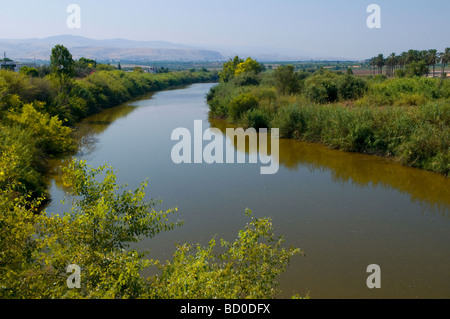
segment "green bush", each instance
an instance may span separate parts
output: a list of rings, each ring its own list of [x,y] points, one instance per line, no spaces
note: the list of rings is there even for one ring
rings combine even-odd
[[[353,100],[362,97],[365,92],[367,88],[366,82],[362,79],[349,74],[345,76],[341,76],[337,82],[338,95],[340,100]]]
[[[418,106],[426,104],[428,100],[424,95],[416,94],[418,93],[414,93],[412,94],[404,94],[400,97],[394,103],[395,106]]]
[[[42,177],[43,167],[41,160],[42,156],[42,151],[38,149],[31,132],[25,130],[18,126],[6,126],[0,125],[0,192],[7,189],[13,192],[19,194],[31,193],[35,197],[42,195],[45,191],[46,185]]]
[[[429,73],[429,69],[427,65],[426,61],[414,61],[405,66],[405,75],[410,77],[414,77],[415,76],[419,77],[428,73]]]
[[[246,93],[240,94],[240,95],[232,99],[230,102],[228,114],[231,120],[236,121],[240,119],[241,115],[250,110],[255,108],[259,105],[257,100],[252,93],[248,92]]]
[[[253,72],[246,72],[242,73],[238,74],[240,75],[236,75],[233,81],[236,86],[249,86],[251,85],[256,86],[260,84],[261,80],[261,79],[257,73]]]
[[[243,121],[244,122],[246,127],[249,127],[254,128],[257,130],[261,128],[269,128],[270,122],[270,120],[266,113],[262,110],[258,109],[250,109],[245,113]]]
[[[13,125],[19,126],[26,131],[30,133],[33,138],[35,145],[45,153],[52,154],[74,151],[74,144],[71,135],[72,130],[68,127],[63,126],[63,122],[56,117],[51,117],[47,114],[38,112],[32,104],[25,104],[20,114],[13,113],[8,116]]]
[[[210,116],[214,117],[223,118],[227,118],[231,100],[239,95],[241,91],[236,88],[232,83],[228,82],[224,82],[219,85],[215,86],[211,88],[207,95],[207,100],[210,107]]]
[[[276,115],[271,122],[271,127],[279,128],[280,137],[287,138],[299,138],[306,125],[305,117],[302,109],[295,105],[290,105],[286,107],[280,108]]]
[[[448,176],[450,168],[450,129],[447,127],[443,129],[426,122],[419,126],[417,130],[413,132],[407,142],[403,144],[399,147],[399,155],[405,165],[422,168],[440,173]]]
[[[39,73],[37,69],[32,67],[25,66],[21,68],[20,67],[19,73],[23,73],[25,75],[33,77],[38,77],[39,75]]]
[[[450,81],[444,81],[442,82],[438,79],[416,77],[411,78],[395,78],[379,82],[375,80],[368,81],[368,90],[364,97],[359,101],[361,105],[373,106],[392,105],[406,105],[409,101],[413,105],[421,105],[428,101],[440,99],[445,99],[450,97]]]
[[[301,86],[302,82],[301,81],[298,73],[295,73],[295,68],[291,64],[286,66],[280,66],[273,72],[273,76],[275,81],[275,85],[281,94],[296,94],[300,92],[302,87]]]
[[[330,102],[328,92],[326,87],[322,85],[316,85],[308,83],[306,85],[305,94],[310,100],[316,103],[320,104],[324,104],[328,102]]]
[[[305,95],[314,102],[322,104],[334,102],[338,99],[338,88],[337,83],[339,75],[330,71],[325,71],[323,72],[319,72],[309,77],[305,81]]]

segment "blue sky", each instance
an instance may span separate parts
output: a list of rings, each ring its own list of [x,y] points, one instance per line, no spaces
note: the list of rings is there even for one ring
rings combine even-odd
[[[0,13],[0,38],[40,38],[54,35],[73,34],[97,39],[120,38],[139,40],[163,40],[177,43],[194,44],[205,46],[241,46],[281,48],[324,55],[359,59],[371,57],[379,53],[387,54],[412,49],[426,49],[435,48],[441,51],[450,45],[450,0],[430,0],[426,1],[406,0],[231,0],[224,1],[212,0],[130,0],[124,1],[108,0],[16,0],[7,2],[3,0],[2,9]],[[69,29],[66,24],[67,15],[66,7],[73,2],[81,7],[81,29]],[[369,15],[366,11],[367,6],[373,3],[381,7],[381,29],[369,29],[365,23]]]

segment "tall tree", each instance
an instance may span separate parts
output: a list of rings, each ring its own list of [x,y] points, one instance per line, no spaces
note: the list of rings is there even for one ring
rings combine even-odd
[[[409,64],[413,62],[417,62],[421,59],[419,58],[420,54],[418,50],[415,50],[411,49],[406,52],[405,60],[405,64]]]
[[[383,54],[379,54],[376,58],[376,65],[378,68],[378,73],[381,74],[382,74],[382,70],[384,65],[385,65],[385,60]]]
[[[67,48],[61,45],[56,45],[52,50],[50,59],[50,63],[54,73],[58,75],[63,75],[72,76],[74,73],[74,61],[71,54]]]
[[[374,57],[370,59],[369,64],[371,67],[371,68],[373,75],[375,75],[376,63],[377,59],[378,58]]]
[[[300,79],[297,73],[295,73],[295,68],[291,65],[287,65],[285,66],[281,66],[277,68],[274,72],[274,77],[276,86],[279,92],[283,94],[294,94],[299,93],[301,88],[300,85]]]
[[[428,56],[427,65],[431,65],[433,66],[433,70],[432,77],[436,76],[435,75],[435,66],[438,62],[439,61],[439,57],[436,49],[431,49],[429,50],[428,51]]]
[[[444,52],[442,53],[440,53],[440,60],[442,64],[442,71],[441,76],[444,77],[445,68],[446,64],[450,62],[450,48],[446,48]]]
[[[254,72],[257,74],[261,72],[265,69],[264,65],[256,61],[249,57],[244,61],[245,62],[239,63],[236,67],[235,72],[235,76],[239,75],[246,72]]]
[[[391,53],[387,59],[386,60],[387,71],[387,75],[392,76],[394,73],[394,69],[396,65],[397,61],[397,57],[395,53]]]
[[[223,64],[223,69],[219,74],[219,75],[222,80],[222,81],[227,82],[233,78],[234,78],[236,70],[238,65],[244,62],[245,61],[241,59],[237,56],[235,56],[234,59],[231,59],[227,62]]]
[[[403,52],[399,55],[398,60],[398,62],[401,69],[405,68],[404,67],[407,63],[407,52]]]
[[[418,54],[419,61],[422,61],[426,66],[428,70],[426,73],[426,74],[428,78],[429,71],[429,67],[431,64],[429,63],[430,57],[430,52],[427,50],[421,50],[423,51],[419,51],[419,56]]]
[[[51,50],[50,64],[53,72],[59,80],[60,84],[61,91],[75,73],[75,63],[73,59],[71,54],[67,48],[62,45],[57,45]]]

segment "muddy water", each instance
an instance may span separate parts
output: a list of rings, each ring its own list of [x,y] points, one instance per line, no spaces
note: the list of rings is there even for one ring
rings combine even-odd
[[[321,145],[280,139],[280,167],[275,175],[260,175],[261,164],[174,164],[171,159],[171,151],[176,142],[171,140],[171,132],[180,126],[194,132],[194,120],[202,120],[203,129],[216,127],[224,131],[227,125],[224,121],[208,120],[205,96],[212,84],[196,84],[182,89],[159,92],[128,104],[110,109],[86,119],[78,128],[83,146],[76,157],[96,166],[108,163],[116,169],[119,183],[135,188],[145,179],[149,180],[148,198],[163,200],[160,209],[178,207],[180,214],[176,217],[185,220],[184,226],[143,242],[141,246],[150,249],[152,258],[170,259],[176,242],[206,243],[214,236],[232,241],[248,221],[243,211],[249,207],[256,216],[270,216],[273,220],[276,234],[283,235],[287,244],[299,247],[305,252],[305,256],[295,257],[285,274],[280,279],[281,298],[287,298],[297,293],[302,297],[309,292],[310,298],[450,298],[450,180],[440,175],[402,166],[388,159],[333,150]],[[47,211],[68,210],[59,201],[65,196],[55,173],[51,180],[52,202]],[[381,288],[369,289],[366,284],[367,268],[371,264],[378,264],[381,270]]]

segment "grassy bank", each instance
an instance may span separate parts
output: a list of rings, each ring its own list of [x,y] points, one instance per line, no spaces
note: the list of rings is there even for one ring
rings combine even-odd
[[[357,77],[353,75],[321,70],[313,73],[295,72],[287,67],[281,67],[277,70],[259,73],[251,72],[245,76],[241,75],[212,88],[208,95],[211,117],[224,118],[233,123],[246,127],[278,127],[282,137],[322,143],[334,148],[346,151],[391,156],[405,165],[432,171],[448,176],[450,167],[450,80],[419,77],[393,78],[388,79],[384,76]]]

